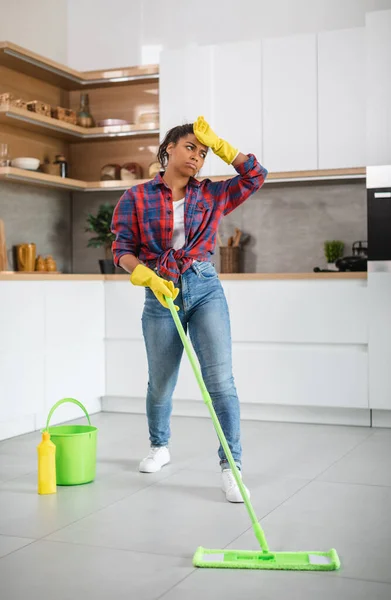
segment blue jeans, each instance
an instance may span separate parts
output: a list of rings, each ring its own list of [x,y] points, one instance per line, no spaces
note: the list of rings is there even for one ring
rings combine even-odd
[[[181,277],[177,285],[180,291],[175,303],[181,308],[178,314],[185,331],[189,331],[191,341],[200,363],[203,378],[212,400],[215,410],[236,464],[241,468],[240,415],[239,402],[232,372],[231,332],[228,307],[222,286],[212,263],[196,261]],[[172,396],[177,382],[180,364],[184,349],[170,311],[161,305],[150,289],[146,287],[146,296],[142,320],[143,332],[147,353],[149,376],[146,406],[151,446],[166,446],[170,438],[170,420],[172,409]],[[223,469],[229,466],[221,444],[217,452]]]

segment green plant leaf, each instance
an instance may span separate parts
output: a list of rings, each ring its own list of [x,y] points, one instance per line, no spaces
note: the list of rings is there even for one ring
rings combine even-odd
[[[111,223],[115,206],[108,203],[100,205],[98,211],[95,215],[90,213],[87,216],[86,220],[87,224],[85,228],[86,232],[95,234],[96,235],[87,242],[87,247],[102,247],[109,248],[116,237],[111,231]]]
[[[328,240],[324,242],[324,253],[328,263],[333,263],[339,258],[343,256],[344,248],[344,242],[337,240]]]

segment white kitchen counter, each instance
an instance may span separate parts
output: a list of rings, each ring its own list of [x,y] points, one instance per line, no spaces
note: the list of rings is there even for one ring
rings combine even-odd
[[[247,280],[222,280],[231,313],[234,373],[241,402],[243,418],[257,418],[369,424],[368,375],[368,345],[367,284],[366,277],[325,277],[313,278],[267,278]],[[148,373],[141,326],[141,315],[144,298],[144,290],[132,287],[119,280],[105,282],[106,314],[106,396],[103,402],[104,410],[144,412]],[[185,355],[174,397],[174,414],[206,415],[199,390]]]
[[[222,277],[231,313],[234,371],[242,408],[242,418],[258,418],[294,421],[370,425],[372,407],[378,413],[391,415],[391,401],[371,384],[369,367],[371,347],[370,332],[374,341],[379,327],[370,316],[368,302],[383,306],[375,292],[369,295],[366,273],[332,274],[260,274]],[[0,290],[0,439],[43,427],[50,407],[60,398],[70,396],[81,400],[92,414],[100,410],[144,412],[147,381],[147,366],[140,322],[145,290],[130,285],[126,275],[103,276],[33,275],[0,275]],[[208,416],[185,354],[174,398],[174,414]],[[53,418],[54,423],[81,416],[79,408],[70,405],[58,409]],[[379,355],[380,344],[376,342],[372,356]]]

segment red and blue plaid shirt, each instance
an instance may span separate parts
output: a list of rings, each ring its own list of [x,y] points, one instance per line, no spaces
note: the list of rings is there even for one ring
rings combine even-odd
[[[163,278],[177,282],[181,273],[185,272],[194,260],[209,261],[214,252],[217,231],[221,218],[234,210],[263,185],[268,172],[251,153],[247,160],[236,168],[238,175],[226,181],[213,182],[207,178],[201,182],[191,177],[186,189],[184,214],[185,218],[185,243],[183,248],[176,250],[172,249],[173,218],[172,193],[160,174],[147,183],[135,186],[124,193],[115,207],[111,228],[116,237],[112,245],[112,250],[115,264],[119,265],[119,259],[126,254],[132,254],[149,267],[157,270]]]

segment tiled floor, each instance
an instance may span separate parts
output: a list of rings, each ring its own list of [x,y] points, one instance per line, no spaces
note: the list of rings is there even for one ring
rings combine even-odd
[[[209,419],[173,418],[172,464],[156,475],[142,475],[137,472],[138,462],[148,448],[145,417],[135,415],[99,414],[91,418],[99,429],[97,480],[91,485],[58,489],[57,495],[41,497],[36,494],[36,448],[40,434],[31,434],[0,443],[0,596],[2,600],[35,600],[51,596],[57,600],[90,599],[239,600],[263,599],[316,600],[391,600],[391,430],[253,422],[242,422],[244,454],[244,479],[251,491],[255,509],[263,525],[272,550],[325,550],[336,547],[343,565],[339,572],[313,573],[194,569],[190,560],[197,546],[257,549],[244,506],[227,504],[221,492],[214,429]]]

